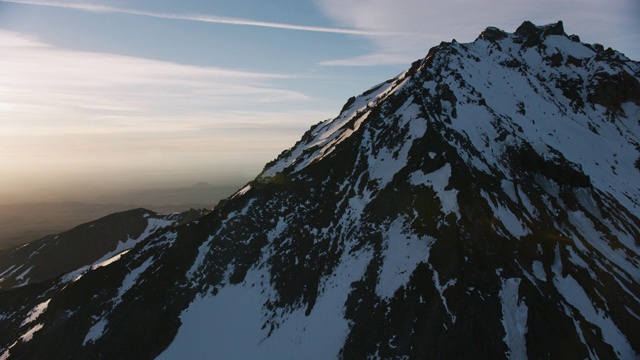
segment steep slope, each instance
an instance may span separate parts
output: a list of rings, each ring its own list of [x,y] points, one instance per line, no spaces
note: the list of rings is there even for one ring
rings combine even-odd
[[[339,116],[312,127],[294,147],[284,152],[254,180],[203,218],[156,234],[127,253],[77,279],[64,277],[0,294],[0,358],[166,358],[399,358],[637,358],[640,353],[640,191],[638,184],[640,149],[640,64],[611,49],[581,43],[576,36],[566,36],[561,23],[538,27],[526,21],[514,34],[488,27],[473,44],[442,43],[404,73],[348,101]]]
[[[193,220],[205,214],[205,210],[192,210],[178,213],[160,214],[141,208],[112,214],[78,226],[68,231],[53,235],[49,235],[7,251],[0,253],[0,290],[48,280],[92,264],[97,264],[133,247],[161,228],[170,227]]]

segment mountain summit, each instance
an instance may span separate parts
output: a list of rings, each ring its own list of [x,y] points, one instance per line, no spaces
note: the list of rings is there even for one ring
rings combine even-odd
[[[158,231],[107,265],[92,269],[78,278],[62,277],[0,293],[0,358],[157,358],[423,358],[462,359],[615,358],[632,359],[640,357],[640,152],[640,64],[611,49],[582,43],[576,35],[566,35],[561,22],[540,27],[525,21],[513,34],[489,27],[472,43],[443,42],[403,73],[349,100],[337,117],[313,126],[298,143],[267,165],[258,177],[218,206],[212,213],[184,225]]]

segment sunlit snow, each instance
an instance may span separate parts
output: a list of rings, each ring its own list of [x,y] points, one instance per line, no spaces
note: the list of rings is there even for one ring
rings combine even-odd
[[[37,305],[31,310],[27,316],[27,318],[22,322],[21,326],[24,326],[29,323],[36,320],[47,308],[49,303],[52,300],[50,299],[47,300]]]

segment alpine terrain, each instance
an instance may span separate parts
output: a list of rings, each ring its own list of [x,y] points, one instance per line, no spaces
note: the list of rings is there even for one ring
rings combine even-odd
[[[140,208],[112,214],[76,227],[68,231],[48,236],[0,253],[0,289],[23,286],[30,283],[40,282],[73,272],[80,273],[86,270],[91,266],[96,266],[130,249],[150,236],[155,232],[166,227],[173,227],[192,220],[205,214],[209,211],[204,209],[198,210],[193,209],[186,211],[167,214],[160,214],[146,209]]]
[[[489,27],[473,43],[443,42],[403,73],[349,100],[338,116],[313,126],[296,145],[268,164],[255,179],[204,216],[184,224],[159,230],[103,263],[0,292],[0,359],[209,359],[328,359],[332,358],[493,359],[638,359],[640,353],[640,63],[602,45],[582,43],[578,36],[565,34],[562,23],[540,26],[525,21],[513,34]]]

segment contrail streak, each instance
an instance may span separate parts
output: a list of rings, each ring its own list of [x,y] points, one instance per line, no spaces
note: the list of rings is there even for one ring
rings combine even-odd
[[[31,0],[0,0],[0,2],[42,6],[66,8],[84,11],[127,14],[157,18],[179,20],[224,24],[273,28],[282,29],[313,32],[333,33],[340,34],[370,36],[378,36],[391,35],[393,33],[375,32],[353,29],[325,27],[311,26],[274,22],[267,22],[241,18],[225,17],[221,17],[209,15],[187,14],[176,14],[162,13],[98,5],[57,1]]]

